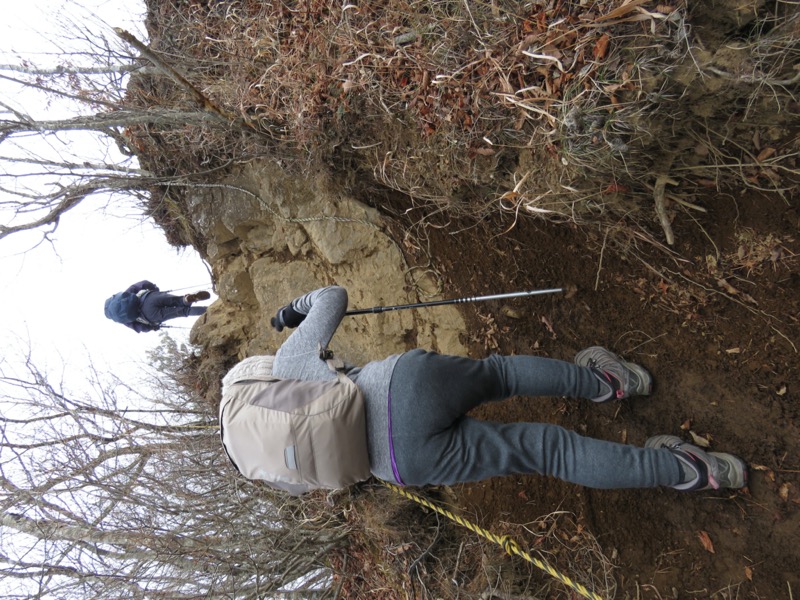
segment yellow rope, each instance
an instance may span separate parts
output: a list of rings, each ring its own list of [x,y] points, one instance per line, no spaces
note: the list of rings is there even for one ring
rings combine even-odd
[[[446,517],[456,523],[500,546],[509,554],[520,556],[540,569],[571,588],[582,596],[591,600],[603,600],[603,598],[555,569],[543,560],[532,556],[521,548],[513,539],[506,535],[498,536],[459,516],[421,497],[393,484],[380,480],[385,486],[399,494]]]

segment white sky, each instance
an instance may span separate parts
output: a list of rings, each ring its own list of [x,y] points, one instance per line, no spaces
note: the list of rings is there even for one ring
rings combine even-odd
[[[0,241],[0,362],[7,366],[30,349],[36,365],[63,373],[67,381],[78,381],[90,360],[99,371],[124,372],[145,361],[145,350],[158,344],[159,333],[138,333],[104,318],[103,303],[107,297],[142,279],[153,281],[163,290],[191,287],[178,293],[210,288],[210,276],[202,260],[191,248],[180,254],[167,244],[162,233],[149,221],[142,221],[130,205],[117,207],[106,198],[88,200],[65,215],[52,238],[54,244],[44,244],[31,249],[41,236],[21,234]],[[53,59],[42,54],[54,51],[49,41],[61,34],[57,26],[67,18],[76,20],[91,29],[100,27],[90,16],[96,15],[111,25],[125,28],[141,36],[144,9],[141,2],[131,0],[28,0],[16,3],[4,2],[0,31],[0,63],[17,64],[23,55],[42,67],[52,63]],[[170,320],[170,335],[185,340],[194,318]],[[9,83],[0,80],[0,95],[8,99]]]
[[[4,283],[4,292],[0,293],[0,330],[2,353],[6,359],[17,352],[26,352],[29,341],[37,363],[47,360],[49,367],[58,369],[61,362],[77,372],[92,358],[99,371],[115,371],[120,368],[128,369],[145,358],[145,350],[157,344],[159,333],[137,333],[104,317],[103,304],[107,297],[142,279],[150,279],[164,290],[195,286],[199,289],[209,289],[209,276],[200,258],[192,250],[179,254],[164,241],[163,234],[148,222],[138,223],[133,219],[111,218],[91,210],[94,202],[78,208],[64,218],[54,236],[54,246],[43,245],[23,253],[26,246],[14,242],[13,237],[0,242],[0,278]],[[170,334],[179,339],[184,338],[194,318],[170,320],[167,324],[182,328],[169,329]]]

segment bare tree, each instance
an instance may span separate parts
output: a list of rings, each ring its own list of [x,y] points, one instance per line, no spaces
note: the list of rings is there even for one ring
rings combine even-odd
[[[79,399],[60,385],[51,384],[29,358],[21,375],[0,368],[0,386],[5,394],[0,419],[0,574],[27,590],[25,597],[63,597],[194,598],[198,596],[250,598],[276,597],[319,598],[328,592],[330,577],[324,557],[343,540],[347,530],[322,502],[301,504],[282,498],[264,487],[239,478],[222,454],[214,417],[207,406],[191,396],[164,373],[177,364],[155,360],[150,385],[136,389],[112,377],[92,373],[92,392]],[[164,341],[166,353],[179,351],[172,341]]]
[[[24,231],[39,231],[45,238],[56,229],[63,215],[88,198],[98,196],[139,206],[146,204],[147,194],[159,185],[185,183],[193,172],[154,173],[139,167],[135,155],[148,152],[137,144],[142,140],[169,137],[185,145],[190,129],[200,130],[241,131],[262,135],[254,125],[233,115],[210,100],[173,67],[130,33],[120,29],[110,38],[91,33],[73,22],[74,30],[86,48],[80,51],[63,51],[56,65],[37,65],[22,59],[16,64],[0,64],[0,79],[7,83],[5,98],[0,95],[0,239]],[[169,89],[169,106],[131,100],[127,91],[128,75],[135,73],[142,85]]]
[[[133,153],[127,146],[127,129],[139,125],[201,125],[214,119],[203,111],[185,111],[155,108],[147,110],[128,110],[122,109],[59,120],[37,120],[16,110],[14,117],[0,120],[0,153],[4,145],[13,145],[17,138],[37,137],[42,149],[39,155],[4,153],[0,154],[0,208],[5,214],[5,223],[0,225],[0,239],[19,232],[41,229],[49,232],[56,228],[62,216],[90,196],[101,194],[122,194],[140,200],[151,187],[177,182],[181,177],[156,176],[135,166],[129,158]],[[98,145],[108,155],[108,142],[113,141],[128,157],[120,154],[119,162],[99,162],[91,160],[69,159],[61,155],[48,157],[45,152],[59,142],[49,143],[50,138],[58,139],[71,132],[89,132],[97,134],[84,143]]]

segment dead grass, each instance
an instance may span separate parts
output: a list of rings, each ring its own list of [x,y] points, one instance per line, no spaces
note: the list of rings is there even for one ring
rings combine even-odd
[[[459,551],[459,533],[453,526],[434,513],[380,486],[368,485],[362,487],[350,510],[346,513],[348,526],[354,531],[347,546],[332,555],[331,559],[337,596],[344,598],[421,598],[434,597],[449,598],[454,596],[448,591],[452,586],[450,575],[460,565],[467,564]]]
[[[380,486],[364,486],[347,513],[347,524],[353,531],[350,544],[333,557],[337,594],[345,598],[531,598],[574,598],[574,592],[532,564],[517,556],[508,555],[502,548],[430,511]],[[554,512],[527,524],[499,523],[495,535],[509,534],[525,550],[605,598],[614,598],[616,593],[615,567],[591,533],[569,513]],[[448,488],[439,488],[427,491],[428,498],[442,506],[450,506]],[[466,517],[477,523],[476,517]]]
[[[727,257],[727,262],[732,265],[732,270],[740,273],[743,277],[748,278],[752,275],[757,275],[766,268],[777,269],[779,264],[786,266],[798,258],[788,246],[795,240],[790,238],[782,239],[773,234],[760,235],[750,228],[741,228],[736,236],[739,243],[736,252],[731,254]]]
[[[479,217],[498,212],[580,223],[616,223],[623,216],[631,227],[659,235],[659,224],[666,234],[675,211],[693,210],[695,194],[711,185],[722,190],[734,185],[783,190],[797,174],[797,144],[769,129],[761,117],[783,111],[788,123],[797,109],[798,19],[789,3],[766,4],[738,41],[712,51],[695,40],[683,1],[650,5],[609,0],[582,3],[481,2],[406,0],[361,5],[310,0],[287,3],[227,2],[206,6],[186,0],[150,3],[148,22],[154,47],[210,100],[256,125],[266,138],[212,126],[133,131],[132,135],[150,159],[148,166],[185,174],[199,173],[263,153],[281,158],[287,168],[320,167],[351,175],[362,189],[399,191],[424,212]],[[140,78],[128,96],[140,104],[181,104],[188,96],[157,75]],[[656,214],[653,197],[659,176],[670,184]],[[704,93],[717,99],[711,115],[700,111]],[[727,71],[726,56],[738,67]]]

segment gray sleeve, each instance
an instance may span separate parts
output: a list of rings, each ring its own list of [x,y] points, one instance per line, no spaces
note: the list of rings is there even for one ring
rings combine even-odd
[[[319,358],[320,348],[326,348],[346,312],[348,300],[347,291],[340,286],[331,286],[313,291],[292,301],[292,306],[297,312],[307,315],[305,319],[281,346],[276,355],[274,369],[277,376],[289,378],[306,379],[328,378],[333,375],[323,361]]]

